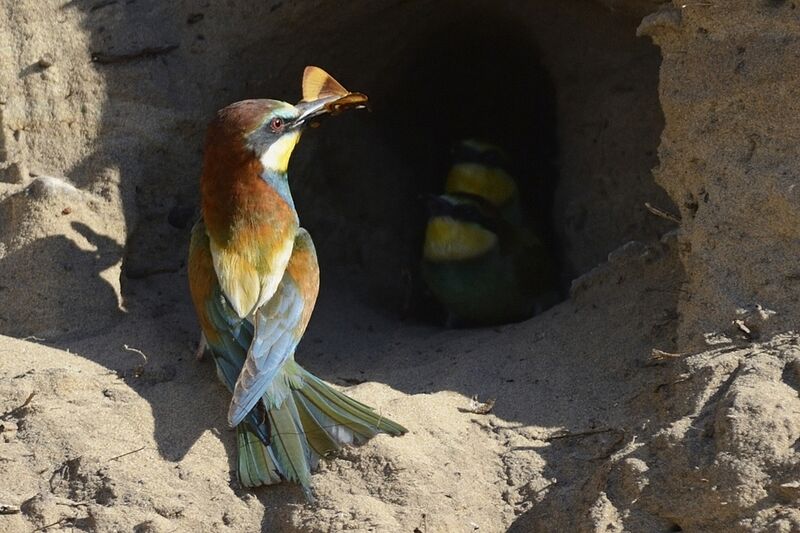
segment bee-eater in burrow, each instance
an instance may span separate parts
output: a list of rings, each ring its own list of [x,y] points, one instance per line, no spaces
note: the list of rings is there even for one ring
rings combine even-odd
[[[350,93],[320,68],[307,66],[303,79],[303,100],[296,105],[269,99],[239,101],[219,111],[207,130],[201,181],[201,218],[192,230],[188,269],[191,294],[202,329],[201,351],[205,344],[212,354],[221,380],[232,393],[227,422],[237,430],[238,457],[237,470],[241,485],[252,487],[288,480],[300,484],[310,499],[310,473],[320,459],[348,444],[360,444],[381,432],[399,436],[407,430],[367,406],[344,395],[298,365],[293,356],[309,321],[319,289],[319,270],[314,245],[308,232],[300,226],[287,178],[288,160],[304,128],[319,116],[349,108],[364,107],[367,99],[362,93]]]
[[[481,141],[467,140],[457,144],[454,150],[454,160],[445,183],[445,195],[430,196],[428,203],[429,216],[426,227],[423,250],[422,276],[431,291],[447,312],[447,324],[473,326],[503,324],[528,318],[557,301],[553,260],[541,237],[523,212],[517,182],[506,169],[505,156],[501,149]]]

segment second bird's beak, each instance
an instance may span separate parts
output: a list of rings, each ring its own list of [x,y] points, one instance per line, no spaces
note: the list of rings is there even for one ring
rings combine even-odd
[[[295,121],[295,126],[301,126],[306,124],[313,119],[325,114],[337,114],[346,109],[355,109],[366,108],[368,99],[367,96],[361,93],[349,93],[342,95],[330,95],[310,101],[302,101],[294,106],[300,110],[300,114]]]
[[[432,217],[445,216],[452,216],[457,209],[453,204],[441,195],[431,193],[427,193],[421,196],[425,201],[428,215]]]

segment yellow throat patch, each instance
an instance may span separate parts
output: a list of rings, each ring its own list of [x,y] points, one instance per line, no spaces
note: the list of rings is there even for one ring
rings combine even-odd
[[[485,199],[495,206],[501,206],[509,200],[516,194],[517,188],[513,179],[503,169],[487,167],[476,163],[458,163],[452,167],[447,177],[445,188],[446,193],[463,193],[476,195]]]
[[[294,131],[283,135],[269,147],[266,153],[263,154],[260,160],[265,170],[270,170],[279,173],[285,173],[288,167],[289,161],[293,151],[300,138],[300,131]]]
[[[435,262],[465,260],[477,257],[489,251],[497,242],[497,236],[493,233],[476,224],[456,220],[450,217],[435,217],[429,220],[426,230],[423,255],[426,260]]]

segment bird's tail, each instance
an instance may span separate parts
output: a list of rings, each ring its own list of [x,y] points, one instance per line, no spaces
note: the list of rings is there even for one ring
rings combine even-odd
[[[361,444],[381,432],[396,436],[405,433],[406,429],[376,412],[371,408],[343,394],[291,361],[284,367],[283,375],[276,378],[274,387],[265,395],[264,404],[273,406],[265,412],[270,431],[270,442],[266,446],[245,422],[237,425],[238,459],[238,474],[241,484],[250,487],[276,483],[284,479],[299,483],[309,497],[310,475],[320,458],[338,450],[344,445]]]

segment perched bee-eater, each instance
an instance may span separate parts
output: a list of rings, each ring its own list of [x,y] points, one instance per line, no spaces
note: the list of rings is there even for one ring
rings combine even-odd
[[[479,141],[468,140],[456,145],[453,164],[446,179],[444,195],[429,198],[429,216],[424,238],[422,275],[431,291],[447,311],[447,325],[492,325],[523,320],[551,305],[557,300],[554,266],[547,248],[523,212],[517,183],[504,166],[505,156],[499,148]]]
[[[303,80],[303,100],[297,105],[267,99],[239,101],[219,111],[209,126],[206,138],[201,183],[201,218],[192,230],[188,269],[190,289],[206,345],[213,356],[220,379],[232,393],[227,422],[237,430],[239,482],[251,487],[287,480],[300,484],[310,499],[310,473],[320,459],[346,444],[363,442],[380,432],[398,435],[406,430],[367,406],[344,395],[299,366],[293,357],[311,316],[319,289],[319,270],[314,245],[308,232],[300,226],[286,174],[290,156],[305,126],[319,116],[349,108],[365,107],[366,95],[351,93],[318,67],[306,67]]]

